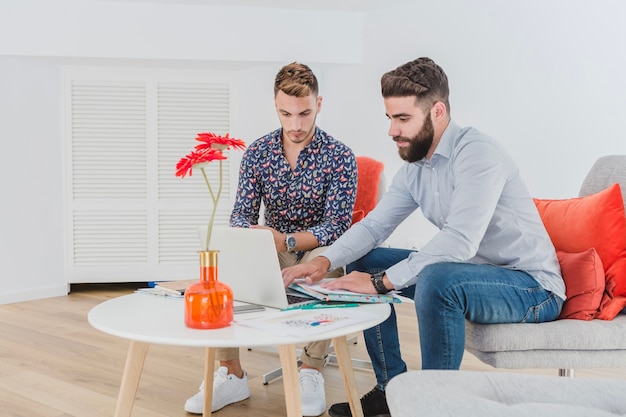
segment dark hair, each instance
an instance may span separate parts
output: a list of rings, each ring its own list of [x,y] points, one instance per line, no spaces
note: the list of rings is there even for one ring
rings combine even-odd
[[[283,67],[276,76],[274,87],[274,95],[281,91],[288,95],[298,97],[305,97],[309,95],[318,96],[318,82],[316,77],[308,66],[304,64],[293,62]]]
[[[448,79],[442,68],[431,59],[426,57],[421,57],[384,74],[381,79],[381,88],[383,97],[400,97],[415,96],[418,104],[426,111],[430,110],[436,101],[440,101],[444,103],[448,113],[450,112]]]

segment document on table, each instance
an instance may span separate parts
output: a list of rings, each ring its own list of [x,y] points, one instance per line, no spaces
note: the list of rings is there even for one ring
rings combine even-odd
[[[158,282],[152,287],[143,288],[139,288],[136,292],[152,295],[160,296],[165,297],[182,298],[184,295],[185,289],[190,285],[198,281],[198,279],[192,279],[188,280]]]
[[[238,324],[259,329],[277,334],[285,334],[297,336],[313,335],[362,322],[376,319],[377,315],[366,311],[362,311],[358,306],[353,308],[325,309],[303,309],[284,311],[254,319],[236,319]]]

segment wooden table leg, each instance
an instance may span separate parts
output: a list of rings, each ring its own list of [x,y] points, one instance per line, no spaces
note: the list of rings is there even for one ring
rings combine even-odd
[[[114,417],[129,417],[132,409],[145,360],[146,355],[149,347],[148,343],[139,342],[131,340],[128,352],[121,384],[117,402]]]
[[[213,378],[214,370],[215,366],[215,362],[216,348],[206,348],[205,364],[204,373],[204,394],[203,417],[207,417],[211,415],[212,409]]]
[[[279,345],[279,355],[282,369],[286,408],[287,414],[288,417],[301,417],[302,415],[298,376],[298,371],[295,345]]]
[[[353,416],[358,417],[362,417],[364,416],[357,390],[355,378],[346,337],[342,335],[341,337],[333,338],[332,341],[343,380],[351,411]]]

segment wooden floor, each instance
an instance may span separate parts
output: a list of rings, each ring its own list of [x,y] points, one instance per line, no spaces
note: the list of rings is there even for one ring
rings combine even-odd
[[[93,284],[72,286],[71,294],[67,296],[0,306],[0,414],[5,417],[112,417],[114,410],[129,341],[99,332],[91,327],[86,320],[89,309],[104,300],[132,292],[138,284]],[[191,416],[182,409],[186,398],[196,393],[202,377],[203,349],[165,346],[150,346],[132,416],[137,417],[168,417]],[[286,415],[283,396],[282,378],[267,385],[262,384],[262,374],[279,366],[278,354],[266,351],[242,349],[242,361],[248,374],[251,391],[251,398],[217,412],[217,417],[244,416],[274,417]],[[420,369],[419,346],[416,334],[417,325],[412,304],[398,305],[400,332],[403,355],[410,369]],[[328,405],[346,400],[338,368],[329,364],[323,371],[325,379]],[[597,377],[626,379],[626,369],[605,370],[576,370],[576,377]],[[370,370],[355,369],[359,394],[370,390],[376,382]],[[470,354],[466,354],[461,369],[501,372],[481,363]],[[367,359],[362,337],[358,335],[358,342],[350,347],[353,358]],[[557,371],[529,370],[516,372],[556,375]]]

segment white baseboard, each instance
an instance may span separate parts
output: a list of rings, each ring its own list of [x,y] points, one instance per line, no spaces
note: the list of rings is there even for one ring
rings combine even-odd
[[[64,296],[68,294],[68,284],[57,285],[48,287],[38,288],[24,290],[14,291],[6,293],[0,293],[0,305],[4,304],[8,304],[34,300],[55,297],[60,296]]]

